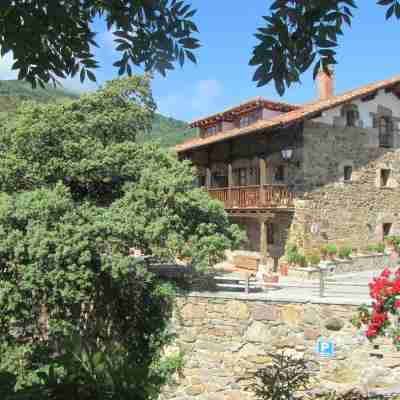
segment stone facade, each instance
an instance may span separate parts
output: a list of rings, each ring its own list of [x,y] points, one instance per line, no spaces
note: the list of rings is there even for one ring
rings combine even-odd
[[[284,351],[288,354],[298,357],[304,356],[317,362],[315,372],[314,388],[339,391],[355,387],[366,389],[391,387],[400,381],[400,354],[395,352],[391,344],[381,340],[379,349],[375,349],[348,321],[356,311],[356,306],[349,305],[272,303],[261,301],[189,296],[178,301],[175,319],[175,326],[178,336],[175,351],[180,350],[184,356],[184,365],[177,378],[176,384],[167,388],[162,396],[166,399],[187,400],[239,400],[253,399],[252,386],[252,377],[255,371],[271,362],[269,354]],[[319,358],[315,352],[316,342],[320,336],[333,338],[336,345],[336,356],[332,358]]]
[[[303,158],[304,183],[302,201],[295,215],[295,224],[299,225],[290,239],[296,242],[307,251],[329,243],[335,243],[339,245],[349,245],[363,251],[369,243],[375,243],[383,240],[384,232],[384,224],[388,224],[390,234],[400,234],[400,186],[400,149],[371,146],[371,135],[378,135],[371,129],[341,127],[334,127],[321,123],[307,122],[303,132],[304,137]],[[384,188],[380,181],[381,169],[390,170],[390,176]],[[351,181],[343,181],[344,166],[352,167]],[[313,234],[311,226],[315,226]]]

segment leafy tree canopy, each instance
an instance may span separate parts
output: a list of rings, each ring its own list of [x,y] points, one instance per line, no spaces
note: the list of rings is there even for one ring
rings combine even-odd
[[[162,350],[171,338],[167,329],[174,293],[128,255],[129,247],[141,248],[145,253],[171,260],[183,259],[199,268],[204,268],[221,259],[225,250],[237,245],[242,235],[230,224],[222,206],[209,198],[205,192],[195,187],[192,167],[156,145],[135,143],[135,139],[150,127],[154,108],[148,78],[132,77],[109,82],[97,92],[78,99],[52,104],[23,103],[12,122],[0,126],[0,307],[2,311],[0,315],[0,371],[9,371],[16,375],[16,385],[23,391],[38,393],[38,399],[43,399],[43,384],[54,399],[132,399],[148,399],[156,397],[168,374]],[[44,310],[49,324],[41,322]]]
[[[13,68],[19,71],[19,79],[26,79],[33,84],[48,82],[58,77],[73,76],[79,72],[82,80],[86,77],[95,81],[94,70],[98,65],[90,49],[90,45],[96,45],[92,24],[94,18],[100,17],[106,21],[109,30],[113,30],[121,57],[115,64],[121,75],[125,73],[132,74],[132,65],[142,65],[147,70],[157,70],[163,74],[173,68],[173,63],[177,61],[183,66],[186,57],[196,63],[192,50],[199,48],[199,41],[192,36],[198,31],[192,18],[196,13],[186,1],[168,0],[124,0],[108,1],[82,0],[64,1],[36,0],[2,1],[0,8],[0,55],[13,51],[15,62]],[[351,26],[353,15],[360,1],[352,0],[273,0],[267,15],[263,16],[264,26],[260,27],[255,35],[259,41],[254,49],[250,64],[257,67],[253,79],[261,86],[273,81],[278,92],[281,96],[291,84],[299,81],[302,73],[314,65],[314,76],[321,67],[329,74],[328,65],[336,64],[336,52],[338,41],[346,25]],[[375,0],[379,6],[385,7],[387,19],[400,17],[400,0]]]
[[[96,80],[93,70],[98,66],[90,46],[97,46],[95,33],[92,25],[95,19],[99,18],[105,21],[108,29],[113,31],[118,50],[121,54],[121,58],[114,65],[118,68],[121,75],[125,73],[132,74],[132,65],[144,66],[146,70],[156,70],[163,74],[173,68],[173,63],[178,61],[182,66],[186,58],[196,61],[192,50],[199,47],[198,40],[192,36],[198,30],[192,19],[196,11],[183,1],[171,0],[117,0],[109,1],[85,0],[7,0],[0,3],[0,55],[4,56],[7,52],[11,51],[15,60],[13,68],[19,71],[18,79],[26,79],[34,85],[44,83],[68,76],[74,76],[79,73],[82,81],[87,77],[91,80]]]

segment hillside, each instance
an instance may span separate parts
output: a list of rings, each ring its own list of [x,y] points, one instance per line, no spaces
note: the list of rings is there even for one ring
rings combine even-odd
[[[7,81],[0,81],[0,119],[10,115],[20,102],[24,100],[33,100],[41,102],[45,102],[61,100],[67,98],[77,98],[78,95],[65,89],[49,87],[45,89],[40,88],[32,89],[30,85],[24,82],[13,80]],[[140,139],[141,142],[152,141],[158,141],[164,147],[171,147],[195,135],[194,130],[189,128],[187,123],[164,116],[156,113],[152,131],[148,134]]]

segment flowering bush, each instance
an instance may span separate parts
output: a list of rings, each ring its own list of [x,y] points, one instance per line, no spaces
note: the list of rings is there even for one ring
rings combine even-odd
[[[370,291],[370,295],[373,300],[372,309],[364,305],[359,308],[358,314],[353,320],[353,324],[359,328],[366,325],[366,335],[368,339],[373,340],[379,336],[392,336],[394,345],[400,351],[400,268],[396,272],[392,272],[387,268],[369,284]]]

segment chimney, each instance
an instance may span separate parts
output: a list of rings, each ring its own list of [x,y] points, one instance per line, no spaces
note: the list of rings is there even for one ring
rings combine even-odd
[[[325,100],[333,96],[334,94],[334,72],[332,67],[328,67],[330,71],[330,75],[321,69],[319,71],[316,77],[317,91],[318,99],[321,100]]]

